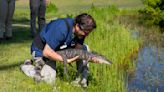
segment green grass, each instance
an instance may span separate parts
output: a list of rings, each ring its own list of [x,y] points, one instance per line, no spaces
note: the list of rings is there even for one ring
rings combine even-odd
[[[130,68],[133,68],[133,64],[129,61],[129,56],[139,48],[139,39],[133,39],[130,32],[132,28],[139,29],[135,25],[127,27],[126,21],[130,21],[128,20],[124,21],[122,17],[120,19],[121,13],[116,7],[112,6],[111,7],[101,8],[93,8],[84,12],[87,12],[93,16],[96,20],[97,24],[97,29],[93,31],[87,39],[86,38],[86,43],[90,46],[91,50],[93,50],[100,53],[113,61],[113,65],[111,66],[94,64],[90,62],[90,74],[88,78],[89,80],[89,86],[87,90],[89,92],[127,92],[126,87],[125,80],[126,76],[125,72]],[[52,92],[56,89],[60,92],[81,92],[86,91],[80,87],[75,87],[68,84],[68,81],[63,80],[61,75],[62,74],[58,73],[56,82],[55,86],[49,85],[43,82],[37,84],[30,78],[24,75],[19,69],[19,65],[26,59],[31,58],[30,53],[30,47],[32,40],[29,36],[30,32],[29,26],[14,26],[14,37],[11,41],[7,41],[0,45],[0,63],[1,61],[0,70],[0,92]],[[14,17],[14,23],[18,23],[25,24],[29,23],[29,11],[26,4],[19,4],[24,2],[26,2],[22,0],[17,1],[16,11]],[[75,74],[75,63],[73,68],[69,67],[69,72],[71,80]],[[61,63],[57,63],[57,68],[59,72],[63,72],[63,68]],[[74,16],[79,12],[71,12],[72,16]],[[58,17],[66,16],[67,12],[66,14],[59,14]],[[52,18],[52,14],[47,14],[47,17]],[[64,3],[65,0],[61,0],[62,4],[69,4],[69,3]],[[79,0],[77,0],[73,3],[79,4]],[[90,2],[98,2],[98,0],[87,1]],[[73,1],[74,0],[70,0],[70,4],[70,6]],[[57,4],[60,1],[55,0]],[[82,4],[86,3],[84,0]],[[17,8],[19,7],[25,7],[23,8]],[[23,12],[26,11],[28,12]]]
[[[127,1],[123,0],[68,0],[70,1],[64,0],[54,0],[55,5],[59,8],[59,13],[63,13],[64,11],[64,13],[75,12],[80,12],[89,8],[93,5],[100,7],[102,7],[114,4],[120,7],[121,8],[138,8],[142,7],[142,4],[140,0],[125,0]]]
[[[76,13],[82,12],[92,7],[92,5],[100,7],[104,7],[106,6],[113,5],[113,4],[121,8],[132,9],[140,8],[144,6],[143,5],[140,0],[125,0],[127,1],[123,0],[51,0],[51,3],[56,5],[58,11],[55,13],[50,13],[46,14],[46,17],[49,22],[52,18],[54,18],[60,16],[64,14],[65,16],[65,14]],[[30,9],[29,5],[29,1],[25,0],[17,0],[16,3],[16,7],[14,19],[15,18],[16,18],[15,16],[19,16],[20,19],[20,17],[23,18],[21,17],[28,19],[30,18],[30,12],[29,14]]]

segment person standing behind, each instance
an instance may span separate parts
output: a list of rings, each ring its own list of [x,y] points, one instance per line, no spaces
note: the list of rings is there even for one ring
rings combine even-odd
[[[8,40],[12,38],[12,20],[15,8],[15,0],[0,0],[0,41],[4,40],[4,39]]]
[[[36,23],[36,19],[38,16],[38,32],[39,30],[38,34],[40,32],[45,25],[45,20],[46,6],[46,0],[30,0],[30,13],[31,11],[30,15],[30,19],[31,33],[31,37],[34,38],[37,34]]]

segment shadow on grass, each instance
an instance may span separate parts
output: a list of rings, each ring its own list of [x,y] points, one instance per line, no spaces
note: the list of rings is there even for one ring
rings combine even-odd
[[[30,27],[29,26],[25,26],[20,24],[21,25],[15,26],[13,26],[13,35],[12,39],[3,41],[4,42],[0,44],[4,45],[2,44],[8,44],[21,43],[29,42],[33,40],[30,36]]]
[[[13,63],[15,64],[4,65],[0,65],[0,71],[11,69],[17,67],[18,67],[22,64],[20,63]]]
[[[29,19],[26,17],[20,17],[18,18],[13,18],[13,23],[28,24],[30,23],[30,19]]]

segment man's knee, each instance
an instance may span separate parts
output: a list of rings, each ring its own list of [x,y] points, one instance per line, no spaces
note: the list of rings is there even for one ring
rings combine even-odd
[[[50,66],[46,64],[46,66],[45,64],[41,72],[42,77],[43,76],[42,80],[43,80],[49,84],[51,84],[55,83],[56,77],[56,70],[55,70]]]

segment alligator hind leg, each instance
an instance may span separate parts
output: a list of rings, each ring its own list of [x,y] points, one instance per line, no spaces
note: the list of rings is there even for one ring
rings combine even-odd
[[[35,60],[36,65],[35,63],[35,68],[36,74],[35,72],[34,78],[35,82],[39,83],[40,82],[42,78],[41,74],[41,70],[45,64],[45,61],[41,58],[39,58]]]

